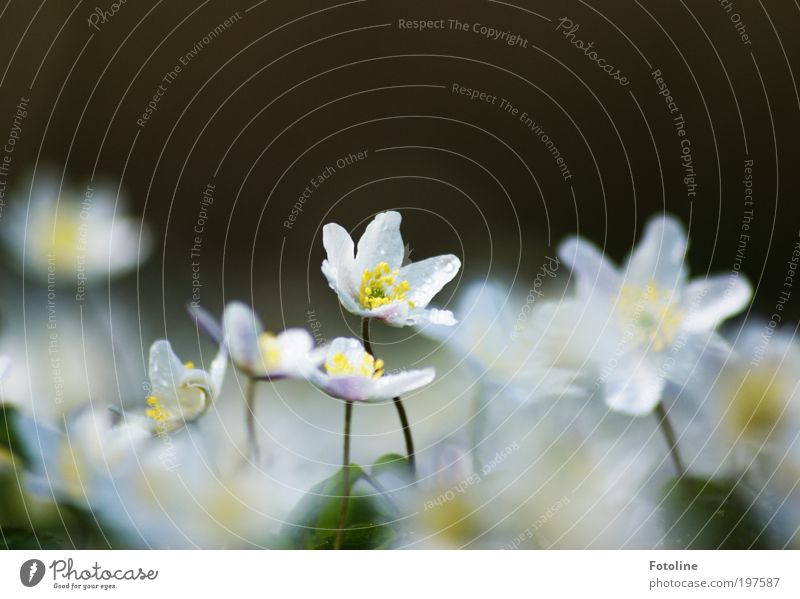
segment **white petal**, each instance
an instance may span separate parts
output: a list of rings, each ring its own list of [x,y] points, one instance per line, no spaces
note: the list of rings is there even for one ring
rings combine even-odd
[[[401,215],[394,211],[389,211],[378,214],[369,224],[359,241],[355,261],[355,272],[359,280],[365,269],[373,270],[380,262],[386,262],[392,271],[401,267],[404,253],[404,246],[400,232]]]
[[[11,365],[11,359],[6,356],[0,356],[0,380],[1,382],[10,369]]]
[[[365,401],[370,399],[375,380],[369,377],[353,376],[329,376],[321,373],[310,380],[328,394],[333,397],[350,401]]]
[[[213,340],[217,345],[222,345],[224,341],[224,337],[221,325],[214,316],[213,316],[206,310],[200,306],[190,304],[187,308],[190,316],[195,323],[195,325]]]
[[[688,243],[686,232],[678,220],[670,216],[657,216],[650,220],[642,238],[628,260],[625,275],[625,284],[645,285],[653,280],[660,288],[680,290],[685,283],[686,275],[684,262]]]
[[[579,237],[571,237],[564,241],[558,248],[558,256],[574,273],[576,280],[576,290],[579,297],[586,298],[590,297],[595,293],[611,296],[615,296],[619,290],[621,282],[619,274],[614,266],[609,262],[595,245]]]
[[[435,370],[431,368],[413,370],[392,375],[387,375],[375,380],[368,399],[378,401],[391,399],[405,394],[430,384],[435,379]]]
[[[223,316],[223,327],[226,345],[233,361],[241,368],[248,370],[252,370],[257,367],[259,356],[258,337],[263,331],[263,327],[260,321],[251,308],[242,302],[232,302],[226,306]]]
[[[669,360],[664,356],[663,364],[659,365],[660,370],[668,381],[682,387],[699,377],[714,377],[731,357],[731,348],[723,338],[712,331],[704,331],[702,332],[688,334],[681,342],[679,349],[674,347]]]
[[[665,380],[659,376],[657,371],[641,360],[641,356],[628,354],[619,358],[616,368],[608,375],[604,386],[606,403],[611,409],[627,414],[636,416],[649,414],[656,406],[661,399],[665,384]]]
[[[216,399],[220,395],[228,362],[228,356],[226,348],[223,343],[220,347],[210,366],[209,372],[211,389],[213,395],[212,399]]]
[[[403,324],[398,324],[393,326],[403,326],[407,325],[418,326],[429,324],[439,326],[455,326],[458,322],[452,312],[447,310],[414,308],[410,310],[404,320]],[[388,324],[394,324],[389,321]]]
[[[166,339],[156,341],[151,345],[149,355],[149,368],[148,373],[152,389],[152,395],[162,398],[174,400],[176,392],[187,369],[174,352]]]
[[[390,326],[399,327],[403,327],[414,323],[409,320],[409,315],[411,311],[407,301],[395,301],[367,312],[367,316],[381,320]]]
[[[359,340],[352,338],[339,337],[334,339],[328,348],[326,362],[330,362],[334,356],[340,353],[344,355],[349,363],[356,366],[361,364],[366,353],[363,345]]]
[[[345,288],[340,287],[339,282],[331,278],[326,272],[330,273],[329,264],[326,260],[323,264],[322,270],[329,282],[329,286],[333,289],[343,307],[351,313],[361,316],[369,316],[369,311],[363,308],[357,299],[358,293],[354,295]]]
[[[419,330],[425,335],[440,342],[452,345],[454,350],[466,354],[487,355],[492,353],[494,349],[504,347],[509,341],[517,316],[510,304],[511,291],[494,280],[470,282],[460,293],[456,308],[461,323],[455,330],[451,328],[452,322],[448,325],[430,324],[427,318],[420,319]]]
[[[358,297],[358,281],[354,256],[354,243],[347,231],[338,224],[332,223],[323,226],[323,245],[327,254],[327,260],[323,261],[322,270],[332,287],[352,296]]]
[[[703,279],[699,279],[691,282],[684,291],[682,303],[685,316],[681,326],[687,330],[694,331],[708,331],[714,329],[720,322],[744,309],[751,299],[752,291],[748,282],[742,276],[734,277],[727,275],[719,275]]]
[[[406,299],[414,302],[415,307],[425,308],[434,296],[449,282],[456,276],[461,265],[460,259],[453,255],[441,255],[410,264],[400,269],[397,279],[398,282],[409,281],[409,291],[406,295]]]
[[[134,268],[139,264],[144,262],[149,257],[152,247],[152,236],[147,228],[143,228],[139,219],[118,214],[111,222],[107,224],[109,233],[107,252],[101,255],[105,263],[99,266],[102,272],[112,274],[121,274]]]
[[[295,328],[286,330],[277,336],[277,342],[280,364],[279,370],[281,375],[291,377],[304,378],[312,367],[320,365],[322,358],[315,362],[312,358],[311,353],[314,348],[314,340],[310,333],[304,329]]]
[[[177,390],[177,406],[180,417],[185,421],[191,421],[200,415],[207,409],[214,397],[213,384],[210,375],[205,371],[197,369],[186,370]]]

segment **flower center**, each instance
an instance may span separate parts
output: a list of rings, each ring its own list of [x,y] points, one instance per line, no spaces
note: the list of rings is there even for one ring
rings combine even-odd
[[[622,287],[616,302],[617,305],[634,326],[633,338],[636,343],[650,343],[655,351],[661,351],[673,341],[683,317],[682,313],[678,309],[678,303],[674,301],[672,292],[659,287],[652,281],[643,288],[635,285],[627,285]]]
[[[161,404],[158,398],[154,396],[149,396],[146,401],[150,407],[145,411],[145,415],[159,424],[164,423],[169,418],[169,414]]]
[[[395,301],[401,301],[405,299],[405,295],[409,290],[409,284],[407,280],[396,282],[396,278],[399,272],[398,270],[392,271],[386,262],[381,262],[373,270],[365,269],[359,291],[360,302],[363,307],[369,309],[374,309]],[[413,307],[413,302],[409,302],[409,306]]]
[[[258,344],[264,367],[267,371],[276,369],[280,366],[281,360],[281,356],[277,337],[270,333],[266,332],[259,335]]]
[[[62,452],[59,459],[60,463],[60,471],[67,491],[73,498],[82,498],[86,496],[85,483],[86,477],[81,466],[81,461],[76,453],[72,449],[68,449]]]
[[[384,363],[382,359],[375,360],[371,354],[364,352],[360,365],[353,364],[343,352],[338,352],[326,361],[325,368],[328,374],[332,376],[353,376],[370,377],[376,379],[380,378],[383,374]]]
[[[784,403],[782,398],[787,392],[773,369],[766,369],[766,371],[758,370],[750,371],[738,380],[736,385],[731,385],[730,395],[732,399],[730,408],[732,416],[734,432],[738,433],[743,432],[759,439],[769,435],[780,424]]]

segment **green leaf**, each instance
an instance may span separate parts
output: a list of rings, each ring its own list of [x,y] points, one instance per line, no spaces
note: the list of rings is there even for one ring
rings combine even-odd
[[[413,482],[412,474],[409,462],[407,457],[394,453],[390,453],[382,456],[375,461],[371,468],[371,473],[374,478],[389,477],[395,477],[401,480],[404,484],[409,484]]]
[[[5,549],[12,550],[21,550],[19,549],[34,550],[52,548],[62,548],[62,543],[56,536],[50,533],[36,533],[32,530],[27,528],[18,528],[4,527],[0,526],[0,546]]]
[[[4,449],[22,460],[25,464],[29,463],[24,447],[14,427],[14,422],[17,416],[17,410],[13,405],[0,403],[0,449]]]
[[[664,487],[668,534],[665,541],[670,548],[681,549],[766,549],[774,547],[771,531],[750,500],[744,497],[733,481],[717,481],[690,476],[670,481]]]
[[[333,549],[340,515],[344,469],[340,469],[336,474],[312,487],[291,512],[282,532],[285,547],[297,549]],[[359,465],[350,465],[350,483],[351,491],[342,542],[342,549],[376,549],[390,544],[396,533],[389,523],[395,518],[383,508],[383,503],[374,490],[363,482],[364,472]]]

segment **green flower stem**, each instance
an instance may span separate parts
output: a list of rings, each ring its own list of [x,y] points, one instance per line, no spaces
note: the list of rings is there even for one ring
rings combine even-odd
[[[674,464],[679,478],[682,478],[686,473],[686,469],[679,453],[677,442],[677,438],[668,418],[667,411],[662,400],[655,406],[655,412],[656,416],[659,420],[659,424],[666,439],[669,449],[670,455]]]
[[[412,479],[416,481],[416,465],[414,444],[410,426],[406,411],[400,397],[393,397],[393,402],[398,413],[404,436],[409,465],[411,471]],[[367,318],[362,318],[362,339],[365,350],[375,358],[370,339],[370,320]]]
[[[342,540],[346,524],[350,493],[350,448],[351,426],[353,407],[353,402],[346,400],[345,405],[344,440],[343,459],[343,479],[341,503],[338,525],[333,548],[337,550],[341,549]]]
[[[260,451],[256,435],[255,418],[255,393],[257,381],[252,378],[248,378],[245,391],[246,407],[246,425],[248,440],[248,457],[255,461],[259,461]]]

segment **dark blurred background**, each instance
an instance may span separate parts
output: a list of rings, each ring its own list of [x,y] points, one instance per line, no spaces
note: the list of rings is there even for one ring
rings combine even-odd
[[[767,315],[773,310],[798,233],[797,166],[800,107],[796,85],[800,12],[794,2],[734,0],[730,12],[722,2],[637,0],[594,1],[356,1],[337,4],[303,0],[177,2],[128,1],[95,29],[87,23],[96,10],[111,10],[111,2],[87,2],[6,2],[1,14],[0,132],[10,128],[21,96],[30,98],[21,138],[15,149],[7,201],[26,197],[31,173],[51,169],[80,188],[93,179],[120,182],[130,206],[154,232],[156,250],[138,274],[112,283],[159,319],[179,314],[191,297],[194,232],[207,184],[216,185],[201,238],[201,302],[216,312],[228,298],[252,298],[270,325],[305,323],[308,308],[331,314],[337,306],[320,273],[322,224],[332,221],[358,229],[377,211],[393,208],[403,211],[403,230],[415,259],[450,251],[463,256],[465,277],[502,276],[525,288],[563,235],[577,231],[593,239],[618,261],[626,255],[648,217],[665,210],[680,216],[690,229],[692,267],[697,274],[733,269],[744,215],[743,163],[753,159],[754,215],[741,268],[758,287],[756,307]],[[695,197],[687,197],[679,136],[651,74],[659,68],[684,118],[697,185]],[[512,46],[471,31],[400,29],[398,19],[455,19],[521,35],[527,47]],[[573,38],[593,42],[597,53],[630,79],[626,87],[613,80],[556,29],[562,16],[579,25]],[[501,96],[530,115],[556,145],[573,176],[565,181],[549,149],[519,118],[499,108]],[[367,157],[335,171],[306,201],[289,230],[284,224],[308,182],[342,157],[360,152]],[[137,124],[163,79],[199,43],[201,47],[166,88],[146,126]],[[499,97],[496,106],[452,93],[453,82]],[[205,43],[202,38],[235,14],[229,26]],[[443,305],[458,287],[451,284],[438,299]]]

